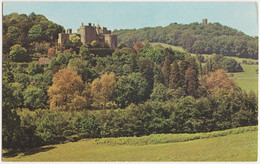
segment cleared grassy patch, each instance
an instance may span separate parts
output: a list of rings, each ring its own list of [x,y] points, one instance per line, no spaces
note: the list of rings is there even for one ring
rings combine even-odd
[[[175,46],[163,43],[149,43],[153,46],[160,45],[164,47],[165,48],[173,48],[171,49],[176,50],[182,52],[187,52],[180,46]]]
[[[210,138],[214,137],[225,136],[229,134],[236,134],[243,133],[249,131],[255,131],[259,128],[256,126],[251,126],[247,127],[243,127],[221,131],[217,131],[206,133],[185,134],[153,134],[148,136],[136,137],[126,137],[110,138],[106,138],[96,139],[97,144],[102,144],[121,145],[140,145],[159,144],[168,143],[181,142],[199,139]]]
[[[258,69],[258,65],[242,65],[244,72],[234,73],[233,72],[234,77],[233,78],[236,82],[238,86],[247,91],[253,90],[257,95],[258,93],[258,74],[256,72],[257,67]]]
[[[239,134],[232,134],[222,137],[217,137],[184,142],[161,144],[139,146],[129,145],[122,145],[96,144],[95,139],[87,140],[82,140],[78,142],[72,142],[64,144],[47,146],[32,150],[26,153],[22,153],[14,157],[9,157],[11,158],[4,157],[2,161],[31,161],[29,162],[38,161],[69,161],[67,162],[75,161],[257,161],[257,131],[251,131]]]

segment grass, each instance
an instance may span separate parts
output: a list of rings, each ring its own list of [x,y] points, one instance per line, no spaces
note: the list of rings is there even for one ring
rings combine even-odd
[[[175,46],[163,43],[149,43],[153,46],[160,45],[164,47],[165,48],[173,48],[171,49],[176,50],[182,52],[187,52],[180,46]]]
[[[257,95],[258,93],[258,74],[256,72],[257,67],[258,69],[258,65],[242,65],[244,72],[234,73],[233,72],[234,77],[233,78],[236,82],[238,86],[247,91],[253,90]]]
[[[192,141],[172,143],[162,144],[156,144],[139,146],[131,145],[118,145],[100,144],[96,144],[95,139],[84,140],[57,145],[52,145],[34,149],[25,153],[21,153],[14,157],[4,157],[2,161],[28,161],[32,162],[41,161],[49,162],[54,161],[95,161],[257,161],[257,131],[249,131],[238,134],[230,134],[226,136],[194,140]]]
[[[167,143],[182,142],[199,139],[209,138],[222,136],[226,136],[229,134],[236,134],[243,133],[249,131],[255,131],[258,129],[257,126],[249,126],[247,127],[242,127],[220,131],[216,131],[207,133],[184,134],[153,134],[148,136],[136,137],[126,137],[110,138],[106,138],[96,139],[96,142],[99,144],[124,145],[141,145],[160,144]]]
[[[246,91],[248,91],[253,90],[257,95],[258,93],[258,75],[256,72],[257,67],[258,69],[258,65],[249,65],[241,64],[244,70],[244,72],[234,73],[234,77],[233,78],[239,87],[240,87]],[[173,49],[173,50],[177,50],[181,52],[186,52],[182,47],[178,46],[169,45],[164,43],[150,43],[153,45],[161,45],[164,47],[169,47]],[[237,62],[242,63],[243,59],[244,60],[248,61],[246,62],[253,61],[255,62],[259,60],[256,60],[243,58],[233,57],[229,57],[235,59]],[[203,54],[206,58],[212,56],[209,54]],[[193,56],[195,56],[195,54],[190,54]]]

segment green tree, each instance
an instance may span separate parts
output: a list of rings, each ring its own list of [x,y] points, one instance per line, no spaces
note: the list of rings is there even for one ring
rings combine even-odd
[[[28,39],[30,39],[32,41],[39,42],[43,40],[44,38],[44,33],[42,28],[41,25],[34,25],[28,32]]]
[[[171,68],[170,79],[169,84],[169,88],[172,89],[177,89],[177,88],[182,86],[182,82],[180,73],[179,68],[177,61],[174,61]]]
[[[132,103],[140,103],[144,101],[145,99],[145,95],[148,84],[146,80],[142,75],[141,73],[133,73],[127,76],[123,76],[116,82],[114,93],[116,98],[115,99],[118,104],[123,108]]]
[[[166,101],[167,96],[167,92],[166,88],[163,84],[159,83],[153,90],[153,91],[150,97],[151,97],[151,100],[164,102],[165,101]]]
[[[91,64],[95,64],[93,63],[93,59],[94,55],[90,53],[88,46],[88,45],[83,44],[80,48],[79,55],[80,55],[82,59],[87,60],[91,62]]]
[[[101,48],[102,46],[98,41],[94,40],[91,42],[91,46],[94,48]]]
[[[146,97],[149,98],[149,97],[152,92],[154,81],[154,66],[153,62],[147,59],[139,59],[138,65],[139,69],[139,72],[142,73],[143,76],[146,80],[148,84],[148,87],[146,93]]]
[[[27,69],[27,71],[29,75],[33,75],[37,74],[44,73],[44,70],[41,64],[34,63],[30,63]]]
[[[21,145],[20,144],[21,137],[20,118],[15,109],[16,107],[16,103],[13,103],[16,101],[14,97],[13,96],[12,89],[5,84],[3,84],[2,87],[2,93],[3,97],[2,102],[2,146],[3,149],[15,150],[19,149]]]
[[[15,102],[17,107],[21,107],[25,106],[23,104],[24,101],[23,92],[25,88],[25,85],[21,83],[16,82],[14,83],[10,83],[10,87],[12,88],[13,98],[14,96],[15,100],[13,103]]]
[[[7,36],[12,38],[13,39],[17,40],[21,34],[21,31],[19,30],[20,29],[14,26],[11,26],[9,27],[8,28]]]
[[[23,92],[24,100],[24,106],[30,109],[30,110],[34,110],[40,108],[45,108],[45,106],[44,102],[46,102],[46,97],[45,93],[42,89],[35,87],[29,87]]]
[[[27,50],[20,45],[18,44],[15,45],[10,48],[9,58],[10,57],[13,61],[18,62],[25,62],[30,61],[30,57],[27,53]]]
[[[239,63],[236,63],[238,62],[234,59],[226,57],[227,58],[224,58],[221,62],[221,68],[227,70],[229,72],[239,72],[243,71],[243,69]]]
[[[186,91],[187,94],[191,96],[196,97],[198,96],[197,91],[197,90],[199,86],[199,81],[197,75],[196,70],[192,69],[193,68],[188,68],[188,69],[185,74]]]
[[[165,60],[164,61],[163,67],[162,68],[162,72],[164,79],[164,84],[168,89],[169,85],[169,81],[170,73],[171,69],[169,56],[166,56]]]
[[[187,97],[180,99],[176,105],[176,107],[174,111],[171,115],[170,117],[172,128],[172,132],[175,133],[192,133],[196,132],[194,125],[196,122],[196,120],[194,118],[196,114],[197,113],[198,113],[196,105],[196,102],[194,98],[190,96],[187,96]]]

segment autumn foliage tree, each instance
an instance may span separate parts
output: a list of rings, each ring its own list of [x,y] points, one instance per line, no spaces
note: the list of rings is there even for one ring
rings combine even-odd
[[[95,102],[101,101],[103,104],[103,109],[106,107],[106,103],[112,98],[113,94],[114,87],[115,83],[115,75],[112,71],[110,74],[106,73],[101,76],[101,78],[98,78],[93,81],[91,85],[91,93],[93,97]]]
[[[221,69],[219,70],[218,70],[209,74],[207,77],[202,80],[202,86],[206,89],[209,94],[216,93],[217,93],[222,90],[223,90],[230,94],[235,90],[236,86],[235,82],[231,79],[228,76],[227,71]]]
[[[140,42],[138,40],[133,47],[134,50],[138,52],[139,51],[145,46]]]
[[[53,81],[53,85],[49,88],[48,92],[50,99],[50,108],[53,109],[69,110],[85,108],[86,104],[86,100],[82,95],[82,93],[84,89],[84,85],[82,80],[80,76],[72,69],[67,68],[59,70],[59,72],[55,74],[52,81]]]

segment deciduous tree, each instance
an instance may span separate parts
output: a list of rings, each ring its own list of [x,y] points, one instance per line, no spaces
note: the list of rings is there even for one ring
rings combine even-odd
[[[112,71],[111,73],[108,74],[108,73],[103,74],[100,79],[98,78],[93,81],[91,87],[91,93],[94,99],[94,101],[101,101],[103,104],[103,110],[106,106],[106,103],[112,98],[114,89],[115,81],[115,75]]]
[[[222,69],[216,71],[211,73],[202,80],[202,86],[206,88],[207,92],[210,94],[216,93],[222,90],[223,90],[229,93],[232,93],[236,87],[236,85],[234,81],[228,77],[228,75],[226,71]]]
[[[53,81],[53,85],[49,88],[48,93],[50,97],[50,108],[53,109],[60,109],[65,110],[74,109],[72,108],[76,106],[72,103],[76,102],[78,103],[79,101],[73,99],[79,99],[78,95],[79,96],[82,96],[82,92],[84,88],[84,85],[82,80],[75,70],[67,68],[64,69],[60,70],[59,71],[59,72],[55,74],[52,81]],[[77,109],[82,108],[86,105],[82,100],[82,104],[78,105],[77,104]]]
[[[18,44],[15,45],[10,48],[9,58],[10,57],[13,61],[18,62],[26,62],[30,60],[30,56],[27,54],[27,50],[25,48]]]

